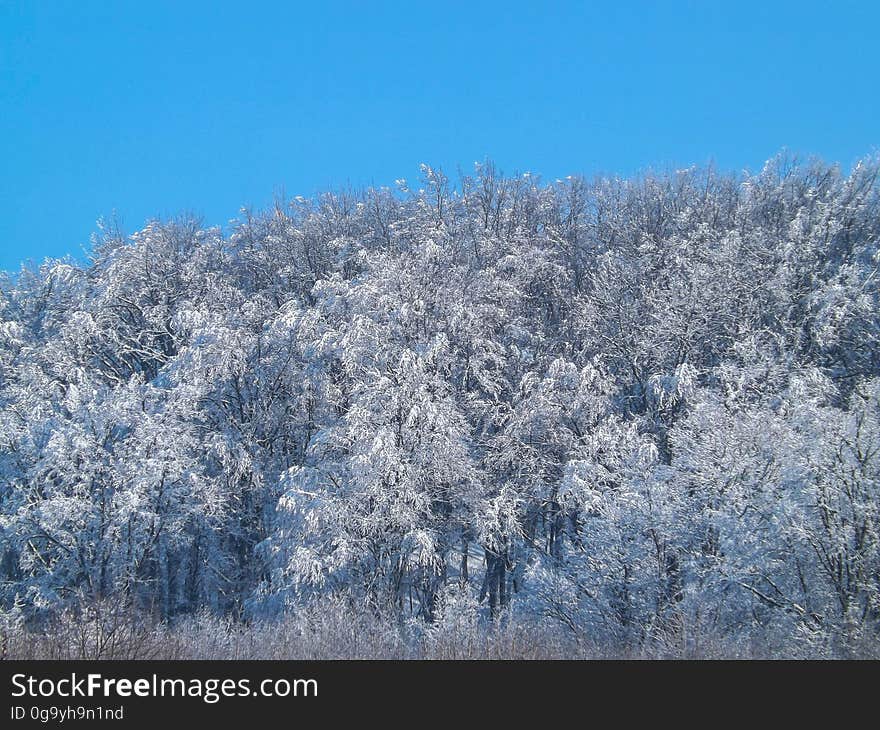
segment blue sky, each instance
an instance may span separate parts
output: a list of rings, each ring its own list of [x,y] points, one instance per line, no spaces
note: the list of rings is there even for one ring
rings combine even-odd
[[[244,206],[264,207],[281,188],[292,197],[342,185],[391,184],[397,178],[417,179],[422,161],[453,171],[489,156],[506,172],[530,170],[551,179],[570,174],[621,173],[714,161],[721,169],[754,169],[782,147],[849,164],[880,146],[880,55],[877,51],[880,3],[742,2],[657,3],[593,2],[288,2],[15,2],[0,0],[0,268],[13,269],[23,260],[82,253],[99,217],[116,213],[127,231],[137,230],[147,218],[191,211],[213,224],[228,222]]]

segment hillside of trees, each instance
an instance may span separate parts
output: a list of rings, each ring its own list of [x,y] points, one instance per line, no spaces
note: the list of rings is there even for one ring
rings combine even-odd
[[[103,227],[86,263],[57,259],[0,278],[0,651],[10,656],[115,655],[93,647],[137,634],[140,655],[237,656],[880,656],[880,157],[865,158],[847,174],[838,166],[780,155],[754,175],[699,168],[634,177],[544,181],[533,175],[504,176],[489,162],[454,180],[425,165],[414,183],[282,201],[263,213],[244,211],[227,232],[190,219],[155,221],[131,236]]]

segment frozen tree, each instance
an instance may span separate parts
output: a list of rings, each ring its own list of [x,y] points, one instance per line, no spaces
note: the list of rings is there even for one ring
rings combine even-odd
[[[87,264],[61,259],[0,278],[0,607],[16,626],[36,626],[113,603],[169,621],[205,611],[232,618],[313,613],[317,604],[397,620],[432,646],[445,648],[454,632],[499,631],[511,621],[534,622],[577,644],[681,652],[703,636],[789,655],[854,655],[874,651],[880,630],[880,557],[878,553],[880,414],[880,162],[867,157],[850,170],[782,154],[751,176],[695,168],[628,179],[571,177],[546,183],[531,173],[506,176],[489,160],[457,179],[424,165],[415,183],[276,201],[266,212],[244,211],[227,234],[189,218],[152,222],[131,236],[102,225]]]

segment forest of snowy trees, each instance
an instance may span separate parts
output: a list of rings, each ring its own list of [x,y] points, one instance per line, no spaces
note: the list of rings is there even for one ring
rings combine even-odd
[[[86,263],[58,259],[0,278],[0,652],[73,655],[139,631],[170,644],[198,636],[218,654],[261,656],[313,640],[312,632],[346,634],[350,655],[432,655],[529,655],[529,639],[562,655],[878,656],[880,648],[880,157],[866,158],[850,170],[780,154],[751,176],[698,168],[635,177],[542,181],[532,174],[504,176],[489,162],[454,180],[424,165],[418,182],[283,201],[264,212],[244,211],[227,232],[190,219],[154,222],[130,236],[103,226]],[[355,631],[372,647],[349,646]]]

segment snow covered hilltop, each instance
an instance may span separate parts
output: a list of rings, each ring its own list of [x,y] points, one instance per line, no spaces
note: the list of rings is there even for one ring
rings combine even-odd
[[[527,624],[572,646],[648,652],[660,645],[675,654],[710,636],[716,646],[759,647],[768,655],[877,656],[880,625],[880,158],[866,159],[851,170],[779,156],[752,177],[699,169],[636,178],[543,182],[533,176],[502,177],[490,163],[454,183],[426,166],[419,185],[294,200],[243,218],[228,235],[190,220],[155,222],[130,237],[104,230],[87,265],[55,260],[0,282],[0,633],[38,635],[79,611],[101,623],[103,611],[153,617],[164,631],[200,616],[294,619],[327,604],[425,639]]]

